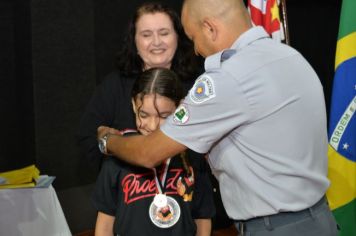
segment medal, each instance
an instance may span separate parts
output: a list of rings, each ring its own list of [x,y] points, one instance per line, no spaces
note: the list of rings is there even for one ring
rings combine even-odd
[[[180,211],[180,207],[176,200],[173,198],[169,196],[166,197],[167,203],[165,206],[161,207],[156,206],[154,200],[151,204],[149,208],[149,215],[151,220],[154,224],[160,228],[167,228],[171,227],[177,223],[180,217],[181,212]]]
[[[177,223],[180,217],[180,207],[177,201],[173,198],[163,193],[163,191],[167,174],[170,161],[169,158],[166,163],[162,177],[162,181],[160,182],[157,176],[157,172],[155,168],[153,168],[153,173],[154,171],[156,185],[158,194],[154,197],[153,201],[150,205],[149,210],[149,216],[151,220],[157,227],[162,228],[167,228],[171,227]]]

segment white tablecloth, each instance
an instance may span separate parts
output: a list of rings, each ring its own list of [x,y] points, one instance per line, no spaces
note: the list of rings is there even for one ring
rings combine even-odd
[[[0,236],[70,236],[72,235],[70,231],[55,191],[51,185],[50,187],[46,188],[7,189],[0,189]]]

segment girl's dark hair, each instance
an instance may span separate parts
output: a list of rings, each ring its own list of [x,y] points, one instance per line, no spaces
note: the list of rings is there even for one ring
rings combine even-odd
[[[131,96],[132,98],[137,99],[137,98],[142,99],[145,95],[152,94],[157,94],[166,97],[170,99],[174,102],[177,107],[184,95],[183,92],[183,88],[180,80],[176,73],[169,69],[163,68],[151,68],[141,73],[139,77],[135,82],[132,89]]]
[[[169,69],[165,68],[151,68],[141,73],[138,79],[136,79],[131,92],[131,96],[136,102],[136,99],[140,99],[142,102],[145,95],[151,94],[164,96],[170,99],[175,103],[177,108],[184,96],[182,84],[179,78],[176,73]],[[190,164],[186,156],[186,152],[182,152],[179,157],[181,157],[186,174],[188,177],[192,175],[190,168]],[[158,114],[158,110],[154,102],[157,112]]]
[[[140,17],[145,14],[162,13],[167,14],[171,20],[178,37],[177,48],[172,61],[171,70],[175,71],[181,80],[193,80],[201,72],[200,65],[200,59],[194,53],[193,45],[190,40],[186,37],[178,15],[174,10],[160,3],[155,3],[144,3],[137,8],[134,15],[129,23],[128,28],[121,51],[118,53],[116,61],[117,66],[120,72],[127,76],[136,76],[142,72],[144,67],[144,62],[138,54],[135,40],[136,28],[136,24]]]

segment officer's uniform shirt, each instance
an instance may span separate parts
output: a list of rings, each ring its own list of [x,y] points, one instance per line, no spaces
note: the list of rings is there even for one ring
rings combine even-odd
[[[202,153],[209,152],[209,162],[213,172],[220,182],[222,199],[228,215],[233,219],[238,220],[273,214],[283,211],[295,211],[304,209],[316,203],[323,195],[328,187],[326,154],[327,150],[326,114],[322,87],[316,73],[301,55],[292,48],[269,39],[267,33],[260,27],[255,27],[241,35],[231,48],[206,58],[205,65],[206,72],[199,77],[183,102],[161,128],[166,135],[189,148]]]

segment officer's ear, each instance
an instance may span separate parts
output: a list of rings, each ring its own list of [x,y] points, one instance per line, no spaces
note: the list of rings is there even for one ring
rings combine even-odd
[[[202,28],[203,26],[203,32],[210,40],[215,41],[217,39],[218,27],[217,22],[212,18],[205,18],[203,21]]]

